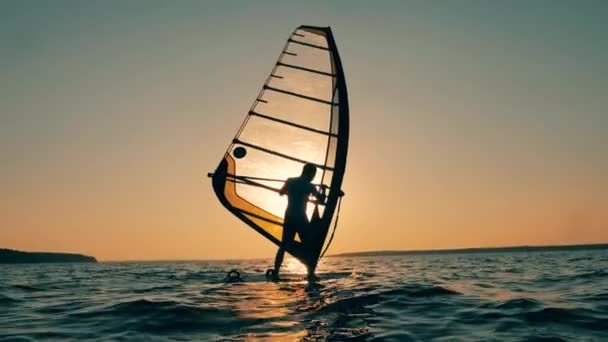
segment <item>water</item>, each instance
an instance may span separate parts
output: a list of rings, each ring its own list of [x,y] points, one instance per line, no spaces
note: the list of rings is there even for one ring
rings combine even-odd
[[[310,286],[303,278],[304,269],[292,259],[287,259],[285,268],[290,280],[277,283],[264,281],[263,271],[271,264],[270,260],[76,264],[0,265],[0,340],[24,339],[175,340],[242,340],[246,339],[307,340],[390,340],[399,341],[422,340],[527,340],[558,341],[565,340],[608,341],[608,250],[591,251],[415,255],[372,257],[337,257],[324,259],[319,269],[321,281]],[[245,273],[246,282],[226,283],[223,276],[234,267]]]

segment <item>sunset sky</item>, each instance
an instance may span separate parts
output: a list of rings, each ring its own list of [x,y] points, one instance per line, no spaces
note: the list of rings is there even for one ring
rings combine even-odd
[[[351,123],[349,154],[343,188],[346,193],[336,237],[329,253],[387,249],[428,249],[516,245],[608,243],[608,1],[298,1],[12,1],[0,3],[0,248],[86,253],[103,260],[270,258],[277,248],[225,210],[216,198],[206,173],[214,170],[262,86],[291,31],[301,24],[332,27],[341,55],[349,92]]]

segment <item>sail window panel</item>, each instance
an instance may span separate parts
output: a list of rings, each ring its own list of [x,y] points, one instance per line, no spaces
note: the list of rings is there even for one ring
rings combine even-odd
[[[275,74],[281,76],[281,78],[271,78],[268,84],[269,86],[301,95],[307,96],[325,101],[331,101],[332,97],[332,77],[311,72],[292,68],[280,65],[275,71]]]
[[[323,217],[325,210],[325,205],[318,205],[318,209],[319,217]],[[308,215],[309,219],[309,221],[312,217],[312,213],[309,217]]]
[[[272,91],[264,91],[261,97],[265,102],[257,102],[254,108],[255,112],[302,125],[324,131],[329,131],[331,107],[324,104]]]
[[[332,136],[329,140],[329,147],[327,153],[327,161],[326,165],[332,168],[335,164],[335,159],[337,151],[337,138],[333,137]]]
[[[333,73],[329,51],[317,49],[302,45],[293,43],[288,44],[287,51],[295,55],[286,54],[281,58],[281,62],[302,67],[316,70],[328,73]]]
[[[299,29],[295,31],[295,34],[291,38],[295,40],[310,44],[312,44],[326,48],[328,48],[328,44],[327,40],[325,36],[308,31]]]
[[[285,196],[280,196],[278,192],[270,191],[262,188],[241,183],[236,183],[236,194],[241,198],[252,205],[270,214],[269,217],[276,216],[284,220],[284,213],[287,203]]]
[[[247,153],[245,157],[235,160],[236,166],[236,172],[237,176],[256,177],[283,180],[301,173],[302,165],[301,163],[291,161],[259,151],[252,149],[247,149]],[[274,188],[278,191],[272,191],[256,186],[239,183],[236,184],[236,192],[241,198],[258,207],[262,208],[270,213],[284,219],[284,212],[287,204],[287,200],[285,196],[280,196],[278,190],[284,185],[280,182],[271,182],[255,181],[269,186]]]
[[[234,179],[228,178],[225,183],[223,191],[223,194],[232,207],[244,214],[244,213],[261,218],[266,222],[274,222],[274,223],[282,226],[283,218],[270,213],[260,206],[250,202],[241,197],[237,192],[237,184]],[[235,160],[229,155],[224,158],[228,165],[227,170],[228,174],[232,175],[236,174]]]
[[[275,193],[273,194],[265,192],[258,194],[255,193],[252,188],[245,188],[239,189],[237,186],[237,192],[241,192],[240,196],[248,201],[253,201],[252,204],[270,213],[270,214],[283,217],[286,206],[286,199],[282,197]]]
[[[337,106],[332,106],[331,125],[330,132],[337,135],[339,131],[339,107]]]
[[[322,180],[323,174],[322,170],[318,169],[317,168],[317,172],[312,182],[316,186],[318,191],[322,191],[321,190],[319,186],[321,184]],[[295,174],[289,177],[293,177],[298,176],[301,174],[301,167],[300,169],[300,173]],[[312,205],[308,205],[311,207],[312,207]]]
[[[306,209],[306,215],[309,221],[309,223],[312,219],[314,214],[315,206],[313,205],[308,205]]]
[[[331,186],[332,176],[333,178],[333,172],[331,171],[325,171],[325,174],[322,179],[322,184],[323,184],[328,187]]]
[[[300,174],[304,164],[299,162],[287,159],[255,149],[245,147],[247,151],[246,155],[240,159],[235,159],[235,173],[239,176],[265,178],[282,181],[290,177],[296,176]],[[278,189],[282,186],[282,183],[260,182],[275,187]],[[243,145],[235,144],[234,147],[238,147]],[[238,189],[240,184],[236,184]]]
[[[336,103],[336,105],[332,105],[331,110],[331,125],[330,129],[331,133],[338,134],[339,128],[339,119],[340,115],[339,110],[340,112],[339,103],[339,96],[338,87],[335,87],[334,92],[333,98],[332,102]]]
[[[325,160],[325,155],[327,143],[327,136],[322,134],[287,125],[255,116],[251,116],[238,138],[241,141],[261,147],[272,151],[317,164],[323,165]]]
[[[285,180],[292,177],[296,177],[300,175],[304,164],[279,157],[260,151],[254,149],[248,148],[245,157],[238,159],[234,159],[235,167],[235,175],[240,176],[272,179],[277,181],[252,180],[253,181],[274,189],[274,191],[258,186],[237,182],[235,188],[235,194],[250,204],[266,211],[282,220],[287,203],[286,196],[280,196],[278,191],[282,188]],[[323,173],[319,169],[313,181],[314,184],[320,184]],[[239,144],[234,144],[233,149],[240,146]]]

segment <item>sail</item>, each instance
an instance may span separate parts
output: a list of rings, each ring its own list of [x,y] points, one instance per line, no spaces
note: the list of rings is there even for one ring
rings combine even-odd
[[[281,245],[284,214],[287,203],[285,196],[279,196],[278,192],[287,178],[299,176],[305,163],[314,163],[317,167],[317,173],[313,183],[326,193],[326,201],[322,203],[310,199],[307,212],[310,223],[305,232],[296,233],[295,242],[286,246],[286,251],[311,268],[315,268],[327,239],[329,230],[338,204],[346,162],[348,144],[349,112],[345,80],[338,51],[330,27],[299,26],[290,36],[264,85],[216,170],[211,176],[214,190],[219,200],[229,211],[276,245]]]

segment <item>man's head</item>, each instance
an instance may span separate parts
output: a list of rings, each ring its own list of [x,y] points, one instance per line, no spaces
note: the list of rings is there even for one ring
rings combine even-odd
[[[306,163],[303,167],[302,172],[302,177],[303,177],[309,181],[312,181],[314,178],[316,174],[316,167],[314,164],[310,163]]]

